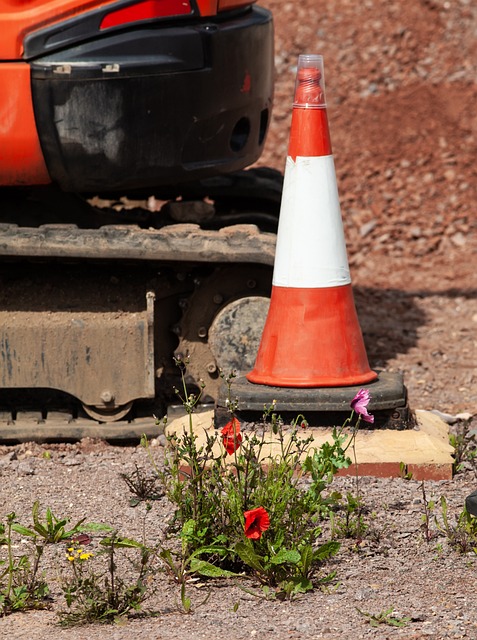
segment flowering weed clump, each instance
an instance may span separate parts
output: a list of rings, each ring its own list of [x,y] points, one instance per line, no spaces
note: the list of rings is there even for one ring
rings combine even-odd
[[[49,605],[47,598],[49,591],[48,587],[40,573],[40,561],[43,554],[45,542],[35,543],[31,553],[22,554],[18,557],[14,557],[14,545],[13,534],[18,531],[19,526],[16,520],[16,514],[12,512],[6,516],[6,523],[0,523],[0,545],[6,549],[6,559],[0,559],[0,616],[23,610],[45,608]]]
[[[206,430],[204,443],[200,444],[193,428],[192,415],[203,393],[189,394],[185,381],[187,362],[177,360],[182,376],[182,389],[176,391],[189,417],[189,423],[182,433],[170,435],[165,469],[159,472],[167,496],[175,508],[168,530],[169,536],[179,535],[182,541],[181,550],[176,552],[184,558],[194,558],[187,566],[201,575],[225,575],[245,572],[256,577],[269,594],[288,597],[312,589],[315,584],[332,579],[333,573],[321,575],[320,570],[327,560],[339,550],[339,541],[323,539],[323,526],[338,498],[325,493],[337,471],[352,464],[347,452],[356,432],[344,433],[344,427],[333,431],[331,442],[318,449],[313,447],[313,437],[302,437],[300,428],[307,423],[301,415],[286,429],[275,410],[275,403],[265,408],[261,423],[244,429],[235,413],[237,402],[231,398],[232,375],[224,379],[228,387],[228,404],[230,419],[224,427],[210,435]],[[361,417],[371,423],[372,417],[366,410],[370,395],[363,391],[354,400],[353,411],[358,417],[355,428]],[[172,560],[172,550],[161,552]]]
[[[185,591],[192,577],[250,577],[260,588],[241,586],[247,591],[263,598],[291,598],[332,580],[336,572],[327,570],[327,561],[339,551],[338,526],[335,515],[342,507],[340,494],[329,490],[336,472],[353,464],[347,450],[355,454],[354,439],[361,420],[372,424],[374,418],[367,410],[369,391],[361,390],[351,402],[352,414],[341,427],[333,429],[331,439],[318,448],[303,430],[309,425],[301,414],[287,427],[276,412],[276,402],[264,407],[262,419],[258,424],[242,424],[236,414],[238,402],[231,397],[233,374],[224,379],[228,387],[228,422],[221,428],[205,432],[202,441],[194,430],[192,416],[200,401],[203,389],[192,395],[186,387],[186,362],[176,360],[181,373],[182,388],[176,391],[188,415],[188,424],[181,433],[170,434],[163,467],[154,466],[149,474],[137,466],[132,474],[120,474],[133,496],[129,503],[133,508],[142,503],[145,508],[142,542],[122,536],[107,525],[87,524],[82,520],[71,526],[68,519],[55,516],[49,508],[41,516],[38,501],[33,504],[31,525],[25,526],[18,522],[15,513],[8,514],[6,524],[0,523],[0,550],[7,550],[5,559],[0,556],[0,616],[15,611],[48,606],[49,588],[39,567],[46,545],[64,544],[63,571],[61,585],[67,608],[59,612],[60,624],[69,625],[97,622],[112,623],[140,610],[152,592],[156,574],[161,570],[170,575],[180,587],[182,611],[192,612],[192,601]],[[155,540],[146,541],[145,519],[153,513],[153,502],[167,497],[173,508],[172,516]],[[358,535],[364,531],[361,515],[361,505],[356,475],[356,491],[352,501],[349,493],[346,529],[350,531],[354,510],[358,515]],[[32,553],[15,556],[13,539],[16,534],[32,543]],[[141,442],[150,454],[146,437]],[[94,539],[88,534],[94,531],[101,534]]]
[[[41,569],[41,562],[47,545],[55,545],[70,539],[75,536],[82,536],[85,529],[98,527],[92,523],[84,525],[84,518],[69,528],[69,519],[56,517],[48,507],[45,514],[41,517],[39,501],[35,501],[32,508],[32,523],[28,526],[20,524],[14,511],[6,516],[6,523],[0,523],[0,548],[6,549],[6,558],[0,557],[0,615],[6,615],[15,611],[45,608],[49,607],[49,588]],[[31,550],[18,556],[13,552],[22,538],[31,543]],[[18,541],[14,537],[19,536]]]
[[[70,526],[68,519],[55,516],[49,508],[41,515],[38,501],[33,504],[31,523],[27,526],[18,522],[15,512],[7,515],[5,523],[0,522],[0,616],[23,610],[48,607],[52,600],[41,564],[46,546],[63,545],[63,571],[60,584],[67,607],[59,613],[60,624],[114,623],[143,610],[144,603],[155,592],[158,574],[170,576],[180,588],[180,604],[186,614],[206,602],[211,592],[203,589],[200,602],[192,602],[188,585],[202,578],[233,578],[239,587],[258,597],[289,599],[320,586],[325,592],[336,575],[330,568],[330,558],[338,553],[343,538],[371,538],[372,528],[365,520],[357,470],[355,437],[361,421],[373,424],[374,418],[368,411],[369,391],[362,388],[350,402],[351,414],[341,427],[333,428],[331,438],[318,448],[305,430],[308,424],[300,415],[287,427],[276,412],[276,403],[265,406],[260,423],[242,424],[237,414],[237,401],[230,395],[234,376],[223,377],[228,386],[228,420],[223,427],[205,430],[203,439],[194,429],[192,418],[203,392],[189,393],[186,384],[186,362],[176,361],[182,375],[182,388],[176,391],[189,417],[184,430],[169,434],[164,465],[157,467],[145,436],[141,441],[154,465],[148,471],[136,465],[133,474],[120,474],[133,496],[129,505],[145,507],[141,541],[123,536],[106,525],[84,524],[83,519]],[[452,521],[445,497],[440,498],[441,518],[435,513],[436,502],[428,500],[422,483],[424,512],[422,527],[427,542],[446,536],[449,547],[463,553],[477,552],[477,519],[465,511]],[[152,540],[146,540],[146,518],[154,517],[154,503],[166,497],[173,509],[169,519],[156,528]],[[331,487],[335,474],[355,464],[355,488],[344,497]],[[373,625],[403,626],[407,620],[394,614],[392,607],[376,614],[358,610]],[[18,553],[19,541],[30,543],[30,553]]]
[[[134,611],[139,611],[144,601],[150,594],[149,586],[153,571],[152,552],[146,545],[135,540],[122,537],[115,532],[100,540],[98,550],[94,552],[86,549],[91,540],[85,540],[81,543],[73,539],[66,548],[65,555],[69,571],[63,576],[62,588],[68,609],[59,613],[61,624],[68,626],[95,622],[106,623],[115,622]],[[101,561],[94,564],[93,559]]]

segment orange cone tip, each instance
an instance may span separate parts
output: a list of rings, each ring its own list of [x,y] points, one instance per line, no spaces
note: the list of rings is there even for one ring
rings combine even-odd
[[[334,387],[365,384],[376,379],[378,375],[370,369],[354,303],[329,132],[325,98],[323,60],[320,55],[300,55],[298,64],[288,154],[285,170],[270,306],[254,368],[246,377],[250,382],[279,387]]]

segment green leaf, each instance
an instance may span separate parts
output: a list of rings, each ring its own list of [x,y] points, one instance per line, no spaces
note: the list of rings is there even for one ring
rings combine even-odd
[[[251,545],[243,542],[238,542],[235,547],[235,551],[242,561],[256,571],[260,573],[264,573],[264,568],[261,562],[260,557],[256,554]]]
[[[36,500],[33,505],[32,508],[32,515],[34,524],[40,523],[39,522],[38,514],[39,512],[39,502],[40,501]]]
[[[34,526],[34,530],[40,535],[45,538],[48,538],[49,536],[48,530],[41,523],[38,516],[39,510],[39,502],[38,500],[34,502],[32,509],[32,515]]]
[[[226,555],[229,550],[223,546],[212,545],[208,546],[201,547],[191,554],[191,558],[199,556],[204,554],[211,555],[216,554],[222,557]]]
[[[306,545],[301,552],[301,567],[303,575],[307,576],[312,564],[313,560],[313,550],[311,545]]]
[[[37,533],[37,532],[31,529],[24,527],[24,526],[17,523],[13,523],[12,526],[12,530],[13,530],[21,535],[24,535],[32,537],[36,537]]]
[[[214,578],[225,577],[236,577],[238,574],[221,568],[206,561],[196,558],[192,558],[190,565],[190,570],[195,573],[205,576]]]
[[[297,580],[295,585],[294,592],[295,593],[305,593],[309,591],[313,590],[313,586],[312,582],[308,578],[304,578],[302,577],[301,579]]]
[[[69,533],[76,533],[80,528],[83,523],[86,519],[85,517],[81,519],[74,525],[73,526]],[[59,524],[63,525],[63,526],[67,524],[68,520],[64,520],[59,523]]]
[[[298,593],[305,593],[309,591],[313,590],[313,585],[311,581],[307,578],[301,577],[292,578],[280,584],[282,588],[288,595],[294,595]]]
[[[170,550],[168,549],[162,549],[159,555],[168,565],[171,569],[175,566],[174,561],[174,559]]]
[[[271,591],[269,586],[267,585],[262,585],[261,588],[262,592],[267,600],[270,598],[273,599],[274,597],[274,593],[272,592]],[[255,595],[253,592],[250,591],[248,592],[253,594],[251,595]]]
[[[148,444],[148,439],[146,434],[142,434],[140,441],[140,446],[146,448],[147,448]]]
[[[182,528],[181,533],[181,538],[186,541],[190,541],[194,536],[196,528],[196,524],[195,520],[191,519],[189,519],[189,520],[185,522]]]
[[[100,545],[105,546],[110,546],[112,545],[117,548],[143,548],[143,544],[133,539],[108,537],[100,541]]]
[[[296,550],[291,550],[281,549],[278,553],[270,558],[270,563],[274,565],[289,564],[298,564],[301,559],[300,553]]]
[[[78,527],[78,531],[84,532],[88,531],[92,532],[99,531],[97,532],[106,531],[111,531],[114,529],[111,526],[106,524],[100,523],[90,522],[92,523],[87,523]]]
[[[46,511],[46,519],[47,525],[50,530],[52,530],[54,526],[53,520],[53,516],[50,508],[47,508]],[[66,520],[64,520],[63,523],[66,523]]]
[[[330,541],[323,544],[318,549],[314,551],[313,556],[313,561],[316,562],[323,561],[336,554],[339,550],[341,546],[339,542],[335,541]]]
[[[185,583],[182,583],[181,588],[181,601],[185,612],[189,614],[191,607],[191,599],[187,596],[186,595],[185,587]]]
[[[336,575],[336,571],[332,571],[332,572],[326,575],[321,577],[318,582],[322,585],[325,585],[329,583],[335,579]]]

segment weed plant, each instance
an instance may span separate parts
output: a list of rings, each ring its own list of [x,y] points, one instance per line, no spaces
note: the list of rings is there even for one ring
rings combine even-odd
[[[410,617],[394,615],[394,607],[391,607],[376,614],[363,611],[357,608],[358,612],[368,619],[369,624],[373,627],[378,627],[381,625],[386,625],[394,627],[404,627],[413,619]]]
[[[330,518],[332,538],[335,539],[348,538],[357,540],[361,540],[367,534],[369,527],[365,518],[365,508],[361,496],[348,491],[343,502],[341,494],[335,494],[337,498],[340,502],[337,511],[330,513]]]
[[[121,473],[120,476],[126,484],[132,495],[130,499],[130,506],[135,507],[143,502],[148,503],[151,501],[159,500],[163,495],[163,491],[158,485],[160,484],[156,473],[148,474],[136,464],[134,473]]]
[[[436,516],[436,523],[439,531],[445,535],[451,547],[461,553],[477,552],[477,518],[468,513],[465,507],[452,521],[448,513],[448,507],[446,498],[442,495],[440,500],[441,512],[441,522]]]
[[[461,471],[465,468],[466,464],[471,467],[477,476],[477,429],[470,429],[472,421],[470,419],[458,424],[454,432],[449,434],[449,441],[454,449],[454,455],[453,472],[457,473]]]
[[[41,562],[47,545],[54,545],[77,536],[85,535],[82,532],[89,528],[96,528],[94,524],[84,524],[84,518],[69,528],[67,518],[59,518],[48,508],[42,517],[39,502],[35,501],[32,508],[32,522],[28,527],[19,522],[14,512],[7,515],[5,523],[0,523],[0,545],[6,552],[6,558],[0,558],[0,615],[6,615],[15,611],[44,608],[49,606],[49,589],[41,569]],[[31,552],[16,557],[13,549],[17,546],[15,536],[26,538],[31,544]]]
[[[196,394],[189,394],[185,381],[187,361],[176,360],[181,373],[182,388],[175,391],[188,414],[188,424],[182,433],[168,435],[168,449],[164,471],[157,470],[168,498],[174,506],[174,513],[168,528],[169,536],[179,536],[182,548],[162,547],[161,556],[169,567],[175,567],[174,575],[192,571],[204,575],[216,575],[245,572],[251,573],[267,591],[287,597],[312,589],[317,572],[327,559],[339,551],[338,540],[323,540],[322,526],[339,500],[338,494],[324,495],[336,473],[352,464],[346,450],[352,444],[361,416],[371,418],[365,409],[369,395],[355,411],[358,418],[352,423],[355,410],[342,427],[333,429],[331,441],[319,448],[313,447],[313,438],[301,436],[302,426],[307,426],[303,416],[298,416],[287,429],[275,410],[275,402],[264,408],[262,422],[245,430],[235,415],[237,404],[231,393],[233,374],[223,378],[228,388],[227,404],[231,419],[221,431],[205,432],[205,439],[201,445],[193,428],[192,415],[201,398],[203,388]],[[334,574],[325,574],[317,582],[331,579]],[[305,483],[301,479],[305,471],[310,480]],[[350,434],[344,431],[351,425]]]
[[[423,507],[423,513],[421,517],[421,529],[425,540],[428,544],[436,537],[437,533],[432,527],[435,520],[434,512],[436,504],[434,500],[429,500],[426,493],[424,480],[421,484]]]
[[[440,511],[439,515],[436,510],[437,505],[435,500],[428,500],[423,481],[421,487],[423,498],[423,514],[421,517],[422,522],[421,526],[426,542],[429,543],[440,535],[445,536],[450,547],[460,553],[477,553],[477,518],[468,513],[465,508],[452,518],[449,513],[448,505],[445,496],[441,496],[439,501]]]
[[[222,428],[206,433],[201,444],[193,427],[193,414],[201,400],[203,387],[196,393],[189,393],[186,384],[186,361],[176,360],[181,376],[181,388],[175,391],[188,414],[188,423],[181,433],[169,434],[164,468],[155,465],[146,437],[141,440],[153,463],[150,474],[137,466],[132,474],[120,474],[132,495],[130,506],[144,503],[145,511],[142,542],[122,536],[106,525],[85,524],[83,519],[70,527],[67,519],[55,516],[49,508],[41,516],[38,501],[33,504],[31,525],[25,526],[18,522],[14,513],[9,514],[5,524],[0,524],[0,544],[7,554],[0,564],[0,614],[48,605],[48,587],[39,568],[46,545],[64,543],[66,551],[62,587],[67,609],[60,612],[60,624],[71,625],[94,622],[111,623],[142,610],[160,566],[179,584],[182,611],[192,612],[192,602],[186,591],[193,576],[217,577],[252,576],[260,589],[245,589],[263,598],[291,598],[319,586],[323,588],[333,580],[335,574],[326,570],[326,562],[339,551],[341,537],[362,537],[367,530],[357,471],[354,491],[344,496],[329,489],[335,475],[352,464],[348,451],[352,451],[356,468],[355,436],[361,420],[372,422],[373,418],[367,411],[369,392],[362,389],[351,402],[351,415],[342,426],[333,429],[330,441],[317,448],[312,437],[305,435],[306,421],[300,414],[287,428],[276,411],[276,402],[264,407],[262,421],[245,429],[236,416],[238,403],[231,393],[234,374],[223,377],[228,389],[229,422]],[[145,521],[153,506],[164,494],[173,505],[173,514],[166,526],[166,534],[149,545],[145,537]],[[33,545],[32,555],[14,556],[13,535],[25,536]],[[390,610],[373,617],[375,622],[393,624]],[[91,538],[85,531],[103,532],[94,546]],[[449,533],[453,530],[444,511],[443,528]],[[427,529],[433,507],[427,503]],[[324,530],[331,530],[330,540],[325,538]],[[340,511],[344,514],[339,521],[334,515]]]
[[[153,552],[144,544],[135,540],[119,536],[116,531],[102,539],[96,552],[86,550],[84,546],[73,541],[66,549],[66,559],[69,571],[63,576],[62,587],[68,609],[59,613],[62,626],[71,626],[92,622],[107,623],[116,622],[134,612],[140,611],[144,602],[151,593],[150,587],[154,571]]]
[[[6,551],[6,559],[0,559],[0,615],[4,616],[17,611],[25,611],[31,609],[38,609],[48,607],[47,597],[49,592],[48,586],[40,573],[40,561],[44,551],[45,541],[35,541],[32,552],[28,554],[23,554],[18,557],[14,557],[14,539],[13,534],[18,528],[16,521],[16,514],[12,512],[6,516],[6,523],[0,523],[0,544]]]

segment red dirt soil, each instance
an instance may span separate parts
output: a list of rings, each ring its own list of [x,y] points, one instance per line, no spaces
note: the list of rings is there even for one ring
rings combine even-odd
[[[260,163],[283,170],[287,151],[297,60],[302,53],[318,53],[324,56],[327,104],[343,219],[357,307],[372,366],[403,370],[413,407],[453,412],[477,412],[477,400],[475,364],[477,355],[476,255],[477,251],[476,186],[477,87],[475,75],[477,7],[467,0],[453,2],[426,0],[382,3],[372,0],[359,3],[354,0],[297,3],[278,0],[265,0],[261,3],[273,10],[276,30],[276,90],[273,117],[266,149]]]

